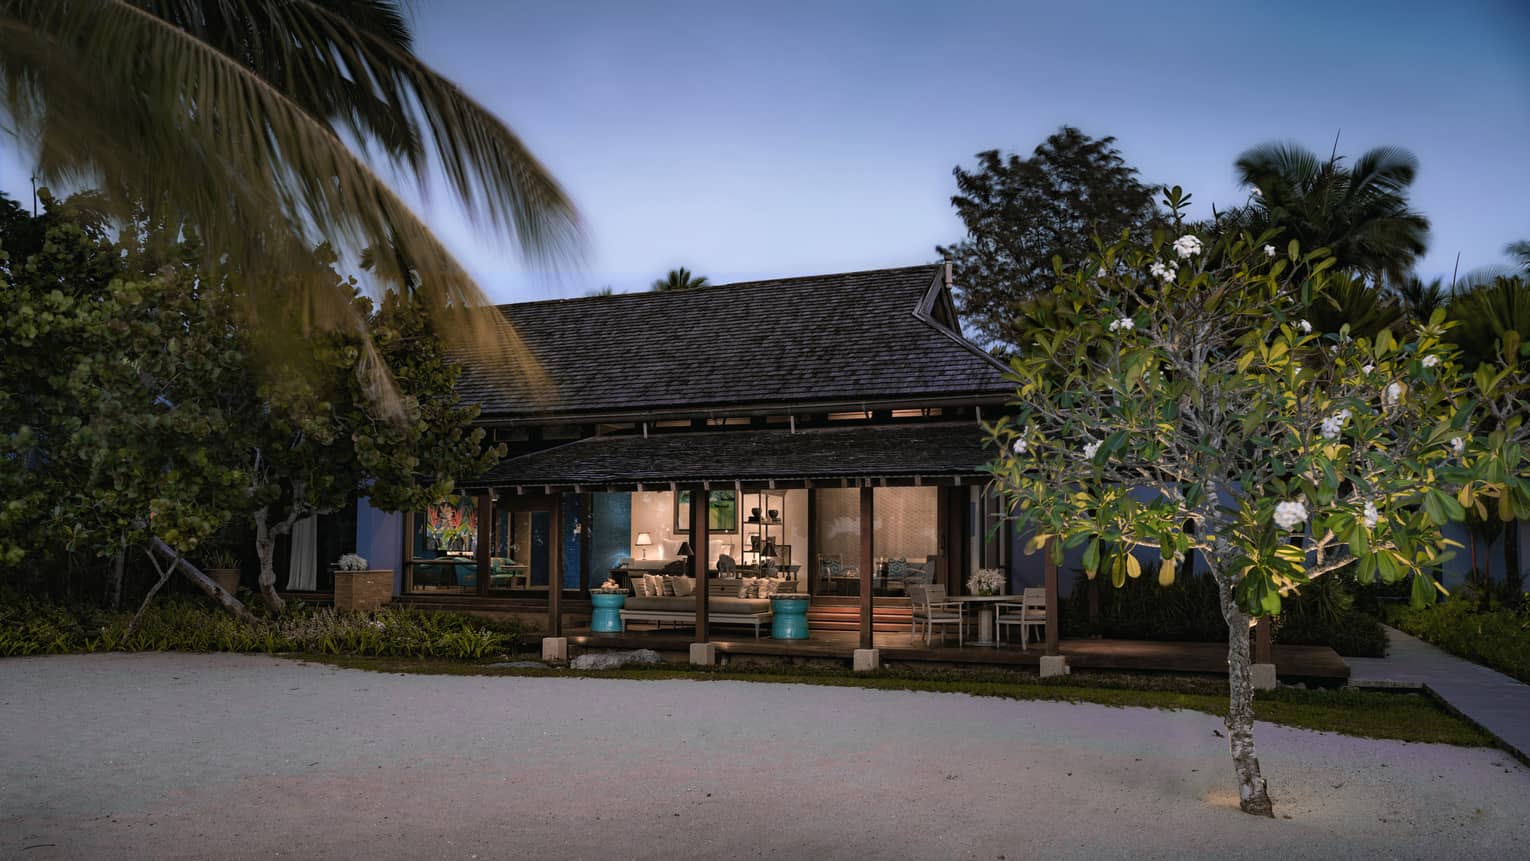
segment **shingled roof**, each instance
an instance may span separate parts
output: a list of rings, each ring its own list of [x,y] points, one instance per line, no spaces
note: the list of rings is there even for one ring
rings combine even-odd
[[[595,487],[669,483],[792,481],[867,478],[888,479],[978,477],[994,455],[976,422],[782,430],[721,431],[592,437],[506,460],[464,487]]]
[[[743,404],[855,403],[933,397],[973,396],[978,401],[1000,400],[1014,389],[1002,381],[1002,366],[966,340],[945,321],[955,321],[939,265],[727,284],[685,291],[634,293],[499,306],[539,363],[554,391],[538,399],[510,366],[468,361],[458,389],[466,400],[480,404],[485,419],[555,417],[692,409],[702,411]]]

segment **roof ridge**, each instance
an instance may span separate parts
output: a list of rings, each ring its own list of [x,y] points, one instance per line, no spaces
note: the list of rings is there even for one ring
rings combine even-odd
[[[890,267],[842,272],[835,272],[777,278],[711,284],[686,290],[662,291],[649,290],[607,294],[533,300],[510,303],[500,303],[493,306],[502,311],[509,309],[533,306],[587,302],[654,300],[663,301],[662,297],[689,295],[732,289],[767,287],[780,289],[794,282],[820,282],[828,280],[928,270],[944,265],[939,262],[898,267]]]

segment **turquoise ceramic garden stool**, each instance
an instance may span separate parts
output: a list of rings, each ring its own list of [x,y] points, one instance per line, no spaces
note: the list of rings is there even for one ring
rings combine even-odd
[[[609,593],[591,592],[591,600],[594,607],[591,624],[591,630],[595,632],[619,632],[623,630],[619,612],[624,605],[626,596],[625,592]]]
[[[808,596],[802,595],[784,594],[771,596],[772,619],[771,636],[776,639],[798,640],[809,638],[807,611],[809,604]]]

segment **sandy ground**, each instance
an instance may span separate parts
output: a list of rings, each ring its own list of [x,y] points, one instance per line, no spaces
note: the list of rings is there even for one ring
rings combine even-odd
[[[147,654],[0,659],[0,858],[730,858],[1027,858],[1032,857],[1523,858],[1530,773],[1499,751],[1359,740],[1260,724],[1261,753],[1281,819],[1261,820],[1238,813],[1218,719],[1194,713],[983,699],[957,695],[721,682],[406,676],[350,671],[255,656]]]

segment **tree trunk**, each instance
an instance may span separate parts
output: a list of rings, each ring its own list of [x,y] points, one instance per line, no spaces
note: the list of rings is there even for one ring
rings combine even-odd
[[[142,616],[154,598],[173,575],[182,557],[178,551],[174,551],[168,566],[161,566],[151,551],[145,550],[147,555],[159,574],[157,581],[153,584],[130,621],[126,629],[125,635],[130,636],[135,632]]]
[[[255,511],[254,518],[256,529],[256,547],[260,565],[259,587],[264,600],[273,611],[279,612],[284,609],[284,602],[275,589],[276,576],[274,570],[274,550],[277,531],[272,529],[268,523],[269,512],[265,507]]]
[[[108,579],[106,594],[106,601],[110,609],[115,610],[120,608],[125,570],[125,564],[126,554],[125,550],[119,550],[113,560]]]
[[[1223,614],[1228,626],[1229,708],[1225,723],[1239,791],[1241,810],[1250,814],[1273,817],[1273,808],[1256,753],[1254,739],[1253,689],[1250,647],[1250,617],[1241,611],[1234,598],[1233,585],[1222,573],[1224,569],[1219,565],[1214,568]]]
[[[208,576],[182,557],[172,548],[160,539],[156,537],[151,540],[151,547],[164,556],[177,559],[176,566],[184,576],[229,612],[249,624],[258,624],[259,620],[233,595],[224,590]]]

